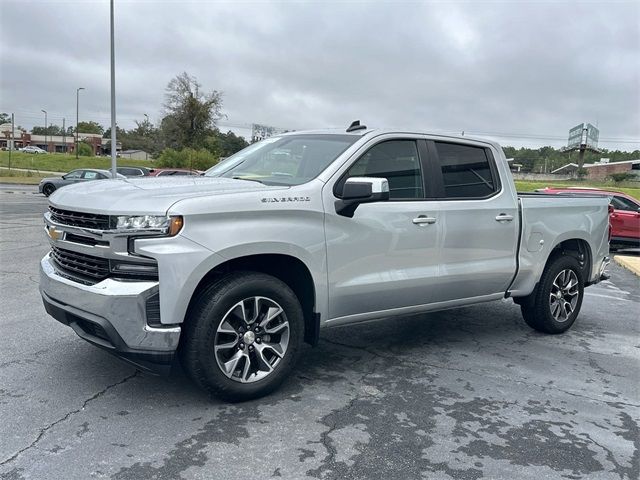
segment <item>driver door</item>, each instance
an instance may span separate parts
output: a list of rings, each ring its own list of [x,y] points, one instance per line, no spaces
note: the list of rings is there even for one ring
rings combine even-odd
[[[356,316],[362,318],[379,316],[386,310],[428,304],[431,300],[431,286],[438,278],[438,212],[433,210],[432,203],[427,201],[427,185],[424,172],[425,158],[421,158],[418,139],[405,138],[383,141],[373,146],[357,159],[334,185],[330,183],[324,188],[325,230],[327,247],[328,281],[330,303],[329,318],[350,321],[342,317]],[[350,177],[380,177],[389,180],[390,201],[359,205],[352,219],[336,214],[335,202],[341,193],[345,180]]]

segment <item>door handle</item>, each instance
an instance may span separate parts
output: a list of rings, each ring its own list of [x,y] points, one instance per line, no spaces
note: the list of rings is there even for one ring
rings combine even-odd
[[[495,220],[499,222],[509,222],[513,220],[515,218],[511,215],[505,214],[499,214],[499,215],[495,217]]]
[[[428,217],[423,215],[420,215],[412,220],[413,224],[419,225],[432,224],[436,223],[436,218],[432,217]]]

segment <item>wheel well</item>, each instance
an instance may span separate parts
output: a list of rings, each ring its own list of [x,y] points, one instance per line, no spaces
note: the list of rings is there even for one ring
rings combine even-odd
[[[303,309],[305,328],[304,341],[312,345],[316,345],[318,341],[319,329],[319,315],[315,313],[315,287],[310,271],[303,262],[292,256],[280,254],[260,254],[236,258],[218,265],[204,276],[194,291],[187,311],[189,311],[192,303],[201,289],[226,273],[245,270],[264,273],[275,277],[287,284],[297,296]]]
[[[547,264],[558,255],[567,255],[575,257],[582,267],[583,276],[585,283],[589,282],[592,262],[592,256],[590,246],[585,240],[579,239],[570,239],[562,242],[555,246],[550,254],[546,264]]]

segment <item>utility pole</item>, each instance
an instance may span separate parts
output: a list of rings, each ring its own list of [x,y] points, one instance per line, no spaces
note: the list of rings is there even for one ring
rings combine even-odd
[[[116,151],[117,147],[116,138],[116,114],[115,91],[115,59],[114,36],[114,0],[110,0],[110,39],[111,61],[111,164],[112,178],[117,180],[117,174]]]
[[[63,135],[63,153],[67,154],[66,139],[66,133],[65,118],[63,118],[63,124],[62,128],[63,132],[62,137]]]
[[[84,89],[83,87],[79,87],[78,89],[77,87],[76,118],[75,140],[75,154],[77,160],[79,158],[78,149],[78,134],[79,112],[79,91]]]
[[[8,165],[9,171],[11,168],[11,159],[12,151],[14,144],[15,137],[14,136],[14,127],[15,129],[14,122],[14,115],[12,112],[11,117],[11,123],[12,127],[11,132],[11,137],[9,149],[9,161]]]
[[[142,114],[144,115],[146,119],[146,123],[145,127],[148,128],[149,128],[149,124],[150,126],[148,115],[146,113]],[[148,153],[146,148],[145,151],[145,160],[148,160]]]
[[[45,119],[44,127],[45,129],[44,133],[45,137],[45,149],[48,153],[47,134],[47,127],[48,129],[47,122],[47,111],[43,110],[40,111],[44,113]]]

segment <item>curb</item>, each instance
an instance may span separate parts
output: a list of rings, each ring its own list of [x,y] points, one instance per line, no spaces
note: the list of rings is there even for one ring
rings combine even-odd
[[[630,256],[617,255],[613,257],[615,262],[629,270],[636,275],[640,277],[640,257]]]

